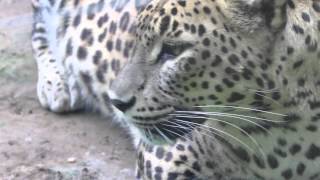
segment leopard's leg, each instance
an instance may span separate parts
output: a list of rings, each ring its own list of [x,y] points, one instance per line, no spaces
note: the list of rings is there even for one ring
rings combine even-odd
[[[38,68],[37,95],[42,106],[54,112],[66,112],[79,109],[83,107],[83,103],[81,103],[81,93],[74,78],[66,72],[63,62],[63,58],[59,54],[59,46],[64,46],[60,44],[57,36],[57,32],[60,27],[60,17],[55,4],[50,4],[54,1],[42,0],[33,0],[34,16],[34,20],[32,38],[32,45]]]

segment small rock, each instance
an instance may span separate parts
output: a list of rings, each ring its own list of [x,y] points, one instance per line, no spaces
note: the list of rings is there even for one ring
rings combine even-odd
[[[84,173],[88,173],[89,171],[89,169],[85,167],[85,168],[82,169],[83,174]]]
[[[32,138],[30,137],[26,137],[25,140],[25,142],[30,143],[32,142]]]
[[[104,138],[105,142],[105,143],[109,144],[110,142],[110,138],[111,137],[107,136]]]
[[[71,157],[67,159],[67,162],[70,163],[75,163],[76,162],[76,158],[75,157]]]
[[[93,151],[97,149],[97,147],[95,146],[90,146],[89,149],[91,151]]]
[[[40,171],[43,171],[45,167],[44,164],[43,164],[39,163],[41,164],[36,164],[36,168]]]
[[[10,159],[10,155],[6,152],[2,152],[2,154],[6,159]]]
[[[50,141],[48,140],[44,140],[40,142],[41,145],[50,143]]]
[[[11,147],[12,146],[16,144],[16,142],[11,140],[9,140],[8,143]]]
[[[124,174],[129,175],[133,175],[134,173],[134,171],[130,169],[126,168],[125,169],[121,169],[120,172],[120,174],[123,174],[126,175]]]
[[[30,167],[24,166],[20,166],[19,168],[22,173],[25,173],[30,171]]]

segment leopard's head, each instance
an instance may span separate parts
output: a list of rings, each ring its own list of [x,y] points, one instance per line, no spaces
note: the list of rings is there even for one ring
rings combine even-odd
[[[252,116],[260,118],[269,113],[281,112],[286,98],[279,89],[283,89],[286,80],[281,76],[281,70],[286,68],[281,64],[277,54],[277,49],[283,40],[281,35],[285,28],[287,22],[285,1],[243,0],[187,0],[154,0],[138,15],[135,47],[128,62],[118,75],[117,79],[113,81],[110,94],[113,104],[117,109],[118,114],[122,114],[136,136],[152,143],[160,143],[173,141],[177,138],[186,135],[196,127],[200,127],[209,119],[218,119],[217,123],[223,123],[233,116],[241,117]],[[257,126],[258,122],[252,123],[237,121],[236,124],[241,127]]]

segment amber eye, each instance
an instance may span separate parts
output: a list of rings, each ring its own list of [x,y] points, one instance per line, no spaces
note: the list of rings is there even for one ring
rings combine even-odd
[[[157,63],[163,63],[167,61],[168,60],[172,60],[174,59],[186,50],[191,47],[192,47],[192,44],[188,43],[180,43],[175,45],[171,44],[164,43],[160,52],[157,58],[156,64]]]

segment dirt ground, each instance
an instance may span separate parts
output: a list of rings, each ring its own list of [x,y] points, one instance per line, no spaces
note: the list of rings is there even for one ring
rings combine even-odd
[[[29,4],[30,0],[0,0],[0,180],[78,180],[82,179],[91,180],[122,180],[133,179],[134,173],[134,168],[135,154],[129,138],[126,132],[110,120],[94,114],[80,112],[72,114],[66,114],[60,115],[49,112],[41,108],[37,100],[36,93],[36,65],[31,55],[30,46],[31,13]]]

